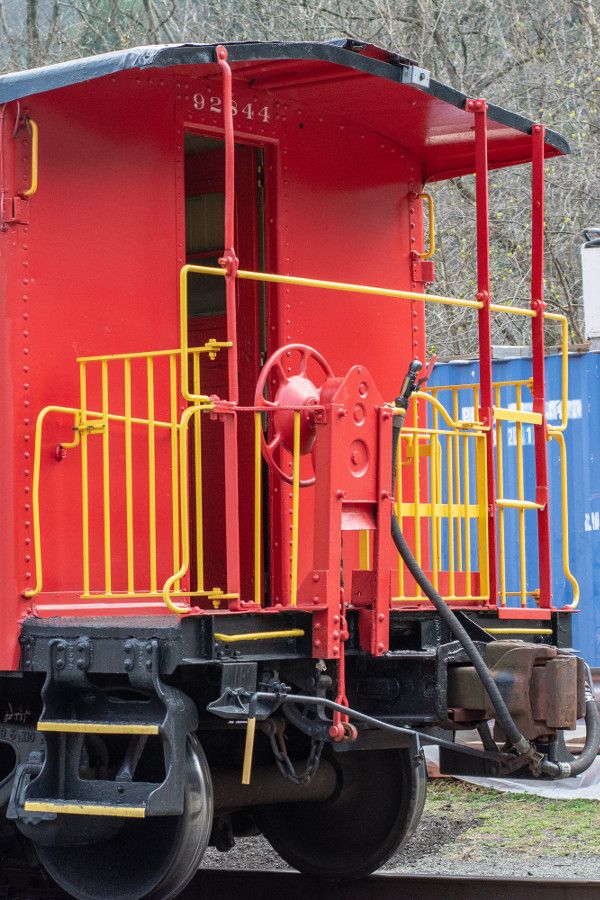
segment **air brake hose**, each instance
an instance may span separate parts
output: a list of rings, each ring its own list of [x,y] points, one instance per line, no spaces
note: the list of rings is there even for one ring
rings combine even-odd
[[[397,516],[392,509],[391,533],[396,547],[404,563],[416,582],[431,602],[441,618],[464,649],[479,677],[489,697],[498,720],[505,732],[507,739],[518,754],[525,757],[543,773],[552,778],[563,778],[578,774],[586,770],[596,756],[600,747],[600,721],[593,694],[593,684],[588,670],[589,688],[586,692],[586,741],[583,751],[573,763],[552,762],[546,758],[539,759],[540,754],[517,727],[494,679],[483,658],[464,627],[429,580],[413,554],[402,533]],[[418,388],[417,376],[422,364],[415,360],[411,364],[400,395],[395,401],[399,412],[394,418],[394,431],[392,451],[392,490],[394,489],[399,435],[412,392]]]
[[[392,512],[392,536],[397,549],[407,568],[419,586],[434,606],[440,617],[449,628],[464,649],[481,680],[494,708],[497,717],[502,726],[511,745],[520,753],[529,751],[530,743],[520,732],[513,720],[502,696],[483,658],[466,630],[431,583],[413,555],[403,535],[396,515]]]
[[[541,771],[551,777],[573,777],[581,774],[589,768],[597,756],[600,748],[600,717],[596,704],[593,688],[593,681],[590,669],[586,662],[585,666],[587,676],[585,692],[585,708],[586,740],[582,751],[573,762],[565,763],[554,763],[546,759],[542,762]],[[560,775],[555,774],[556,767],[560,768]]]

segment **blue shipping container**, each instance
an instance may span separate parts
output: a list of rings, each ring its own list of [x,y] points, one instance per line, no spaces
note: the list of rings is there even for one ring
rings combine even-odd
[[[600,666],[600,353],[588,353],[569,356],[568,426],[565,433],[568,469],[568,493],[570,568],[579,582],[581,597],[573,622],[573,644],[591,666]],[[562,571],[560,454],[557,442],[553,439],[549,444],[553,601],[558,606],[571,602],[572,590]],[[478,363],[471,361],[436,364],[429,383],[430,387],[478,382]],[[546,410],[549,424],[561,424],[561,357],[552,355],[546,359],[547,403]],[[516,497],[516,480],[515,426],[503,423],[503,447],[504,497]],[[517,510],[505,510],[507,590],[514,590],[518,582],[518,542],[510,538],[516,523]],[[493,367],[494,382],[525,380],[531,377],[531,359],[513,358],[495,361]],[[537,560],[535,512],[527,512],[527,588],[537,588]],[[534,492],[533,425],[523,427],[523,454],[526,498],[531,498]],[[465,419],[473,418],[473,394],[466,390],[459,393],[459,417]],[[510,406],[514,399],[507,388],[502,390],[501,406]],[[528,393],[524,397],[524,409],[530,397]]]

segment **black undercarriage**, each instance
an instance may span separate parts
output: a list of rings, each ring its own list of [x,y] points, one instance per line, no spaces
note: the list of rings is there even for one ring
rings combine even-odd
[[[507,764],[488,732],[481,731],[484,749],[466,751],[453,743],[458,730],[483,726],[492,717],[468,678],[470,660],[434,611],[391,612],[389,652],[377,658],[361,651],[354,612],[349,611],[345,659],[347,705],[356,723],[343,740],[333,738],[331,714],[338,691],[339,662],[312,658],[312,614],[292,610],[274,613],[135,618],[28,619],[22,624],[20,672],[2,674],[2,706],[0,710],[0,806],[5,809],[4,830],[34,848],[45,869],[73,896],[111,897],[112,886],[90,881],[89,852],[100,866],[119,870],[121,897],[169,897],[189,880],[209,842],[223,850],[230,849],[236,837],[262,832],[287,862],[314,875],[352,877],[375,870],[409,837],[419,820],[425,795],[424,743],[439,743],[441,769],[447,773],[502,774]],[[545,664],[558,647],[570,646],[570,615],[554,613],[550,623],[502,620],[502,628],[528,628],[533,637],[528,656]],[[493,654],[494,639],[487,630],[499,627],[495,612],[471,611],[457,614],[482,654]],[[352,853],[353,831],[329,846],[323,836],[360,816],[365,826]],[[156,862],[149,872],[134,861],[141,841]],[[315,840],[315,813],[326,827]],[[267,636],[285,630],[291,637]],[[138,893],[147,878],[147,893]]]

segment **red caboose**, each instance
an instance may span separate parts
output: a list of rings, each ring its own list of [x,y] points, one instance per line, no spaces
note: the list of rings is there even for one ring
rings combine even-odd
[[[351,877],[377,869],[415,829],[424,798],[423,743],[439,744],[444,771],[500,774],[525,768],[554,778],[585,768],[595,751],[595,727],[578,763],[557,762],[558,736],[582,714],[595,718],[581,662],[568,653],[571,598],[551,599],[546,443],[562,431],[547,426],[544,401],[544,325],[565,319],[546,311],[543,296],[543,159],[569,151],[559,134],[439,83],[412,61],[355,40],[325,43],[162,46],[120,52],[0,78],[2,179],[0,238],[2,329],[1,409],[9,450],[0,475],[3,515],[1,660],[7,743],[14,751],[3,772],[8,819],[32,842],[49,873],[75,897],[114,897],[113,872],[122,898],[175,896],[196,870],[209,839],[224,849],[253,822],[292,865],[318,875]],[[489,274],[488,169],[532,163],[532,306],[514,309],[493,304]],[[434,209],[426,183],[476,173],[478,292],[473,298],[434,294]],[[480,368],[470,421],[460,417],[456,391],[426,390],[424,306],[427,302],[465,307],[479,322]],[[531,318],[533,362],[531,380],[494,386],[491,375],[491,316],[501,313]],[[507,421],[515,427],[518,472],[524,424],[534,425],[536,480],[507,498],[495,438]],[[508,591],[503,574],[509,511],[514,511],[520,559],[528,539],[540,545],[536,587],[522,568],[519,591]],[[457,730],[474,727],[482,732],[484,750],[467,750],[454,740]]]

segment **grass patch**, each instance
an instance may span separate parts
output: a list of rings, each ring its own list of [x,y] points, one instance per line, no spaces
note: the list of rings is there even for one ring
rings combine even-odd
[[[588,856],[600,855],[600,802],[586,800],[558,801],[526,795],[497,792],[467,783],[444,779],[434,779],[429,782],[425,815],[452,820],[468,827],[462,831],[460,845],[452,844],[443,849],[442,855],[448,858],[471,858],[486,857],[492,852],[517,853],[521,856],[540,856],[567,857],[574,854]]]

